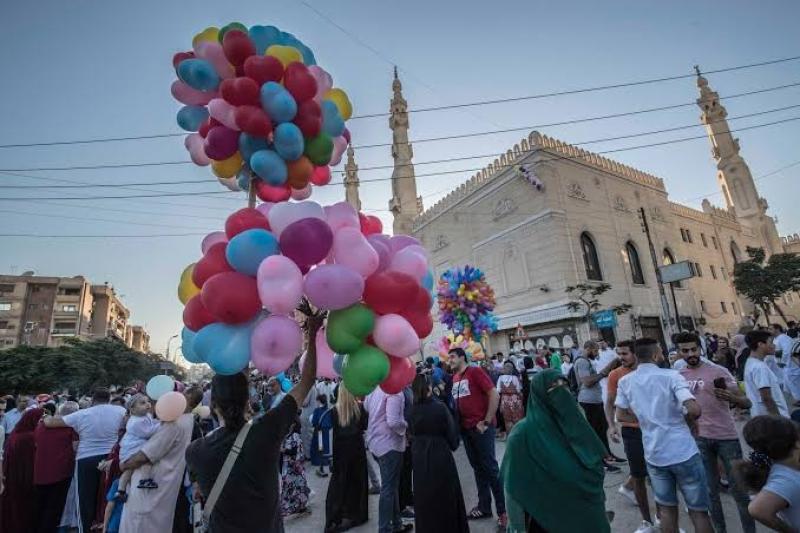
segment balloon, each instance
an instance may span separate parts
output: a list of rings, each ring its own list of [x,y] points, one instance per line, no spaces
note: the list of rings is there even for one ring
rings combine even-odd
[[[194,89],[200,91],[213,91],[218,88],[220,81],[220,77],[215,70],[211,63],[203,59],[187,59],[181,62],[178,66],[177,72],[180,79],[189,86]]]
[[[314,97],[315,101],[321,102],[324,95],[327,91],[331,89],[333,82],[331,75],[327,73],[324,69],[316,65],[308,67],[309,72],[315,80],[317,84],[317,91]]]
[[[303,292],[303,275],[295,263],[286,257],[279,255],[273,255],[265,259],[258,268],[257,275],[257,286],[258,294],[264,307],[272,313],[281,314],[289,314],[299,305]]]
[[[210,407],[205,405],[200,405],[196,406],[192,413],[197,415],[200,419],[208,419],[211,415]]]
[[[372,310],[381,315],[401,312],[412,303],[416,295],[418,284],[410,275],[399,272],[387,271],[375,274],[366,279],[363,300]]]
[[[348,128],[345,128],[345,129],[342,135],[345,139],[348,145],[349,144],[351,143],[351,134]]]
[[[334,379],[338,376],[333,367],[333,358],[335,354],[327,344],[325,329],[324,327],[317,331],[315,340],[317,363],[317,377]]]
[[[237,324],[249,321],[261,310],[261,303],[258,297],[257,287],[255,279],[238,272],[224,272],[212,276],[204,285],[201,292],[202,302],[211,314],[219,321],[228,324]]]
[[[315,166],[314,171],[311,177],[311,184],[318,186],[323,186],[328,184],[331,180],[331,174],[329,166]]]
[[[197,133],[204,139],[206,138],[210,129],[214,127],[222,125],[221,123],[212,117],[209,116],[207,120],[202,123]]]
[[[307,100],[298,104],[298,111],[293,121],[301,131],[305,138],[313,138],[320,134],[322,130],[322,111],[320,106],[315,100]]]
[[[338,165],[341,161],[343,155],[347,147],[347,143],[343,136],[339,136],[332,139],[333,145],[332,153],[329,165],[334,166]]]
[[[359,213],[360,226],[361,230],[364,235],[381,234],[383,230],[383,226],[381,221],[378,217],[371,215],[364,215]]]
[[[390,250],[393,255],[403,248],[413,245],[421,246],[420,241],[413,237],[406,235],[395,235],[389,240]]]
[[[192,44],[195,49],[201,42],[209,41],[210,42],[217,42],[218,40],[219,29],[215,27],[208,27],[194,36]]]
[[[224,160],[218,161],[216,160],[211,163],[213,173],[219,178],[230,178],[236,175],[241,168],[243,161],[239,152],[235,152],[232,156]]]
[[[199,166],[208,166],[211,162],[210,158],[205,154],[204,141],[203,137],[196,133],[186,136],[184,144],[190,155],[190,157],[195,164]]]
[[[337,310],[346,308],[360,301],[364,286],[363,277],[357,272],[343,265],[337,264],[333,265],[321,265],[309,272],[306,276],[304,284],[304,292],[313,305],[322,309],[331,310]]]
[[[329,100],[324,100],[321,105],[323,119],[322,130],[331,137],[339,137],[343,133],[345,125],[340,115],[337,107],[335,103]]]
[[[266,230],[270,230],[270,225],[266,217],[255,208],[243,208],[230,215],[226,221],[225,226],[225,232],[228,239],[232,239],[236,235],[246,230],[259,228]]]
[[[375,321],[375,315],[369,308],[361,304],[357,304],[341,310],[331,311],[327,323],[326,336],[329,347],[338,353],[351,353],[361,346],[374,329]]]
[[[333,239],[333,235],[327,223],[317,218],[306,218],[293,223],[286,227],[280,235],[280,249],[285,256],[293,260],[296,264],[308,266],[313,265],[323,260],[330,252]]]
[[[309,182],[304,188],[300,189],[291,189],[291,198],[297,201],[308,199],[312,194],[312,190],[313,186]]]
[[[223,99],[230,104],[235,106],[248,105],[252,105],[256,106],[260,105],[260,85],[252,79],[248,77],[237,77],[223,80],[220,85],[220,93]]]
[[[361,233],[360,230],[353,227],[344,227],[335,232],[333,243],[333,251],[335,263],[347,266],[365,278],[371,275],[377,270],[379,263],[379,257],[377,253]]]
[[[260,100],[263,108],[275,123],[279,123],[291,121],[295,116],[297,112],[297,105],[294,99],[283,86],[278,83],[270,81],[262,85]]]
[[[259,150],[252,155],[250,161],[250,166],[256,174],[268,184],[274,186],[284,185],[288,178],[288,170],[285,161],[279,154],[272,150]]]
[[[325,211],[328,223],[335,234],[340,228],[349,227],[359,229],[358,213],[352,205],[347,202],[338,202],[330,206],[325,206]]]
[[[408,322],[411,325],[419,339],[423,339],[427,337],[432,333],[434,325],[433,319],[428,311],[424,313],[405,313],[402,315]]]
[[[197,355],[204,359],[214,372],[223,375],[232,375],[240,372],[247,367],[250,357],[251,346],[250,341],[253,325],[249,323],[235,326],[219,323],[214,323],[205,327],[195,335],[194,348]]]
[[[414,380],[416,373],[416,369],[414,363],[408,358],[388,357],[390,367],[388,375],[380,384],[380,388],[387,394],[395,394],[399,393]]]
[[[294,189],[303,189],[310,184],[309,182],[314,170],[314,165],[304,156],[302,156],[296,160],[288,162],[287,167],[288,176],[287,183]]]
[[[303,341],[303,335],[298,324],[293,320],[285,316],[273,315],[260,321],[253,331],[251,339],[252,355],[252,362],[257,369],[268,376],[286,370],[292,363],[302,349]]]
[[[303,155],[304,143],[303,135],[300,129],[294,124],[290,122],[286,122],[279,125],[275,128],[273,141],[275,151],[284,159],[288,161],[294,161]]]
[[[174,390],[175,382],[173,378],[167,375],[154,375],[147,383],[145,389],[148,396],[153,400],[157,400],[164,395]]]
[[[190,330],[196,332],[207,325],[216,321],[216,318],[208,311],[204,305],[200,294],[197,294],[189,299],[186,304],[183,311],[183,321],[185,326]]]
[[[180,392],[173,391],[163,394],[157,401],[155,407],[155,412],[159,420],[163,422],[174,422],[186,411],[187,403],[185,396]]]
[[[309,72],[308,67],[301,62],[292,62],[286,66],[283,83],[288,91],[298,103],[310,100],[316,95],[317,89],[317,82],[313,75]]]
[[[256,209],[265,216],[269,221],[269,213],[271,209],[275,204],[271,202],[264,202],[256,206]]]
[[[248,105],[241,105],[234,110],[234,120],[237,127],[243,132],[257,138],[266,138],[272,133],[273,129],[272,121],[260,106]],[[258,149],[266,149],[266,142]],[[239,142],[241,146],[242,141],[240,136]],[[253,152],[250,152],[251,157]]]
[[[192,297],[200,292],[200,289],[192,282],[192,274],[195,263],[192,263],[185,268],[181,274],[178,289],[178,297],[182,304],[186,304]]]
[[[208,107],[209,115],[231,130],[238,131],[239,128],[236,123],[236,108],[232,105],[222,98],[214,98],[209,102]],[[238,144],[238,135],[237,133],[236,140]]]
[[[247,133],[247,130],[243,129],[241,134],[240,134],[238,143],[239,151],[244,161],[249,162],[253,154],[258,151],[268,149],[267,141],[263,138],[256,137]]]
[[[424,254],[418,250],[418,246],[413,245],[404,248],[395,253],[390,262],[389,270],[406,273],[418,281],[424,278],[428,271],[428,261]]]
[[[298,49],[291,46],[271,45],[265,52],[266,56],[271,56],[280,60],[284,67],[288,67],[289,64],[293,62],[302,62],[302,55]]]
[[[239,22],[232,22],[220,28],[218,35],[218,42],[223,44],[225,35],[229,32],[234,31],[238,31],[243,33],[247,36],[248,30],[246,26]]]
[[[433,272],[429,268],[425,275],[422,279],[422,286],[428,291],[432,291],[434,284]]]
[[[351,118],[353,110],[352,105],[346,93],[341,88],[334,88],[325,93],[323,99],[326,100],[332,101],[337,107],[339,114],[344,121],[348,120]]]
[[[208,250],[213,244],[220,243],[227,243],[227,237],[224,232],[220,231],[210,232],[206,237],[203,238],[201,245],[201,253],[206,254]]]
[[[318,203],[311,201],[306,202],[290,203],[280,203],[275,205],[270,209],[269,218],[270,227],[271,227],[276,236],[280,236],[287,227],[293,223],[306,218],[315,218],[325,222],[325,211]]]
[[[366,239],[376,252],[379,258],[379,263],[376,272],[382,272],[388,268],[391,257],[389,246],[384,242],[376,237],[376,235],[370,235]]]
[[[248,57],[255,55],[256,51],[255,47],[248,35],[246,27],[244,30],[232,30],[225,32],[222,41],[223,50],[228,61],[235,66],[241,66]]]
[[[204,256],[196,263],[192,273],[192,281],[198,287],[202,288],[203,285],[209,278],[218,273],[233,271],[232,267],[227,263],[225,250],[228,243],[218,242],[210,246]]]
[[[265,258],[279,253],[277,238],[267,230],[257,228],[243,231],[232,238],[226,247],[226,258],[229,264],[238,272],[255,277],[260,264]]]
[[[278,44],[280,36],[280,30],[273,26],[269,26],[253,25],[249,31],[249,35],[255,46],[256,53],[262,56],[268,47],[274,44]]]
[[[247,58],[244,64],[244,72],[246,76],[254,80],[260,86],[268,82],[279,82],[282,78],[284,74],[284,68],[282,63],[276,58],[269,56],[252,56]]]
[[[333,371],[338,375],[336,376],[341,376],[345,355],[343,354],[334,354],[333,361],[332,360]]]
[[[411,325],[402,316],[395,314],[387,314],[376,318],[375,327],[372,335],[376,345],[382,350],[387,353],[397,357],[407,357],[419,351],[420,347],[420,343],[416,333]]]
[[[177,75],[177,67],[183,60],[188,59],[192,59],[196,57],[194,51],[185,51],[183,52],[178,52],[173,55],[172,63],[173,67],[176,71]]]
[[[231,191],[236,192],[243,190],[239,186],[237,177],[234,176],[229,178],[218,177],[218,182],[224,186]]]
[[[224,51],[220,43],[216,42],[205,41],[198,44],[195,48],[196,55],[211,64],[213,68],[220,78],[225,79],[230,78],[235,76],[235,68],[230,64],[225,56]]]
[[[195,132],[198,130],[202,122],[206,120],[209,116],[208,111],[205,107],[193,105],[191,106],[185,106],[178,111],[177,118],[177,122],[180,127],[186,131]]]
[[[250,184],[251,178],[249,168],[245,166],[246,167],[241,168],[239,172],[236,177],[236,182],[239,189],[245,191],[249,191]]]
[[[291,189],[288,185],[272,186],[260,179],[256,179],[253,183],[255,187],[258,198],[265,202],[282,202],[288,200],[291,195]]]
[[[330,136],[324,133],[320,133],[318,136],[306,140],[305,145],[304,153],[315,166],[322,166],[326,165],[330,162],[333,149],[333,142]]]
[[[390,364],[386,354],[372,346],[364,345],[345,357],[342,372],[343,382],[346,388],[356,396],[363,396],[368,394],[382,381],[389,375]]]
[[[181,345],[181,351],[184,358],[191,363],[201,363],[205,362],[195,353],[193,345],[196,333],[188,328],[184,327],[181,333],[182,344]]]
[[[238,142],[239,134],[238,132],[224,126],[215,126],[210,129],[204,141],[204,150],[206,155],[213,160],[223,160],[232,156],[238,149]]]

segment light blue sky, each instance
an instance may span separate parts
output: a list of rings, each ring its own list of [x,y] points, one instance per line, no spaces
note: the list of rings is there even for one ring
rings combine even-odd
[[[238,20],[248,24],[273,24],[302,38],[315,52],[320,63],[350,95],[357,114],[386,112],[391,94],[391,63],[399,66],[410,108],[524,95],[681,74],[697,63],[708,70],[800,54],[796,28],[800,4],[788,0],[757,4],[749,1],[679,3],[628,1],[533,2],[522,0],[492,2],[411,0],[390,2],[308,0],[311,5],[349,31],[350,37],[298,1],[174,2],[143,0],[135,2],[42,0],[35,2],[5,2],[0,15],[0,71],[2,75],[0,144],[176,132],[176,104],[168,90],[173,78],[172,53],[190,48],[192,36],[205,27]],[[180,330],[182,308],[174,293],[182,267],[198,259],[200,236],[150,239],[0,239],[0,273],[34,270],[43,275],[84,275],[95,282],[109,281],[123,294],[135,321],[151,330],[154,350],[163,351],[167,338]],[[134,234],[198,232],[220,228],[227,212],[242,204],[244,198],[219,196],[70,202],[0,202],[1,233],[80,234]],[[411,116],[412,139],[524,126],[694,101],[698,93],[691,79],[640,87]],[[698,205],[703,194],[720,204],[708,142],[704,140],[613,154],[614,159],[664,178],[672,199]],[[187,159],[181,138],[77,146],[0,149],[0,168],[6,169]],[[689,106],[671,111],[541,130],[571,143],[698,123],[698,109]],[[797,161],[800,121],[740,133],[743,154],[756,177]],[[98,183],[163,181],[209,177],[209,170],[187,165],[75,171],[21,172],[33,176]],[[708,76],[711,84],[722,96],[800,81],[800,61],[780,65]],[[795,208],[800,165],[757,182],[784,234],[800,230],[800,215]],[[524,136],[522,132],[415,145],[415,161],[503,152]],[[800,88],[732,100],[727,106],[732,117],[800,103]],[[386,117],[351,121],[355,145],[390,142]],[[427,207],[472,173],[420,177],[417,185]],[[136,194],[122,188],[0,190],[0,197]],[[391,185],[384,181],[362,185],[362,203],[389,224],[387,205]],[[586,146],[597,151],[702,134],[700,126],[691,130]],[[388,148],[357,150],[360,167],[391,164]],[[451,164],[417,165],[417,174],[480,167],[488,160],[470,160]],[[734,128],[800,116],[798,109],[732,122]],[[7,185],[45,185],[57,182],[0,174],[0,183]],[[314,194],[324,204],[344,199],[342,186],[332,185]],[[390,177],[391,170],[361,171],[361,180]],[[211,181],[184,190],[216,191],[219,187]],[[183,190],[174,185],[148,188],[172,192]]]

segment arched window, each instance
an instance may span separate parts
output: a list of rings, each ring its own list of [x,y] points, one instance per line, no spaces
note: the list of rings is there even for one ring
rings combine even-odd
[[[598,281],[602,281],[602,276],[596,247],[591,237],[587,232],[583,232],[580,237],[583,258],[586,271],[587,279]]]
[[[665,248],[663,251],[663,257],[662,261],[663,265],[670,265],[675,264],[675,260],[673,254],[669,249]],[[681,288],[682,286],[681,281],[673,282],[673,287]]]
[[[632,241],[627,241],[625,248],[627,257],[630,268],[633,283],[642,285],[645,283],[644,276],[638,252]]]
[[[730,249],[734,264],[739,263],[741,260],[741,253],[739,248],[735,241],[732,240],[730,244]]]

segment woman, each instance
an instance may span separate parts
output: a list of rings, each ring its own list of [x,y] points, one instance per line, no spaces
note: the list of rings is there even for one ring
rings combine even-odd
[[[606,454],[605,448],[580,411],[565,378],[556,370],[549,369],[537,373],[532,379],[527,415],[512,431],[507,442],[502,470],[509,520],[509,531],[571,533],[576,531],[609,532],[610,528],[605,510],[604,477],[603,459]]]
[[[412,458],[415,523],[415,528],[418,533],[460,532],[469,531],[460,481],[452,452],[458,448],[459,442],[458,431],[447,407],[442,403],[432,398],[431,388],[425,376],[417,375],[412,384],[414,403],[409,416],[409,430],[412,436]]]
[[[317,467],[316,474],[321,477],[326,477],[329,475],[325,468],[330,465],[330,458],[331,452],[330,445],[332,425],[331,409],[328,405],[328,396],[320,393],[317,397],[317,408],[313,411],[311,419],[313,430],[311,445],[311,464]]]
[[[344,531],[367,522],[368,518],[368,480],[366,452],[364,438],[368,420],[366,412],[363,407],[342,383],[338,389],[338,394],[336,404],[331,413],[333,425],[333,447],[335,451],[331,471],[332,476],[328,488],[326,500],[326,532],[335,532]]]
[[[301,436],[300,419],[296,418],[288,435],[284,441],[281,450],[282,458],[281,481],[281,511],[284,517],[295,514],[301,514],[309,512],[307,507],[309,499],[310,490],[307,483],[303,461],[303,449]]]
[[[727,337],[718,337],[718,347],[713,358],[713,362],[728,369],[732,374],[735,373],[736,367],[735,353],[729,345],[729,341]]]
[[[510,432],[514,425],[522,419],[524,415],[523,410],[522,396],[523,388],[519,378],[515,375],[516,371],[515,367],[510,361],[506,361],[503,366],[502,374],[497,380],[496,387],[500,394],[500,410],[503,416],[505,426],[504,429],[506,433]]]
[[[33,531],[36,523],[36,500],[34,484],[35,442],[35,430],[44,412],[41,408],[27,409],[11,433],[7,443],[3,463],[3,474],[5,478],[5,487],[1,528],[5,532],[20,532]]]
[[[78,436],[71,427],[47,429],[41,421],[33,431],[36,445],[34,463],[34,481],[37,498],[37,521],[36,532],[51,532],[58,528],[65,506],[75,466],[75,449]],[[61,416],[66,416],[77,410],[77,404],[73,402],[65,402],[58,411]]]
[[[798,429],[794,422],[784,417],[762,415],[753,418],[743,427],[743,436],[748,445],[753,448],[748,461],[741,461],[735,465],[736,471],[747,488],[757,493],[749,505],[748,510],[751,516],[772,530],[785,531],[797,531],[800,527],[800,450]]]
[[[746,344],[744,334],[736,334],[732,341],[732,347],[735,351],[736,370],[735,374],[738,382],[744,381],[744,371],[747,358],[749,357],[750,351]]]

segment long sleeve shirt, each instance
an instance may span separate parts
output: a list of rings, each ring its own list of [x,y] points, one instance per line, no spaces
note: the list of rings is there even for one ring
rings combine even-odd
[[[407,423],[404,417],[404,397],[402,393],[388,395],[378,387],[365,398],[364,406],[369,416],[369,421],[366,438],[368,448],[375,456],[380,457],[391,451],[404,452],[406,447],[406,435]]]

